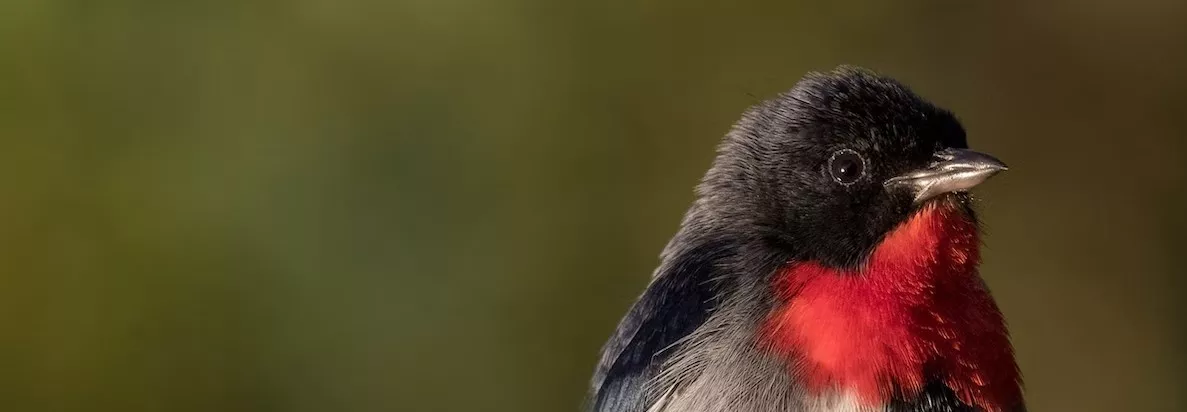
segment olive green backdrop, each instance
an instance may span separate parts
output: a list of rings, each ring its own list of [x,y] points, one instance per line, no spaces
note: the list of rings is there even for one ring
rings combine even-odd
[[[979,191],[987,230],[984,273],[1009,318],[1033,411],[1187,411],[1187,327],[1184,323],[1187,227],[1187,2],[1157,1],[831,2],[768,1],[346,0],[134,1],[2,0],[0,12],[0,411],[576,411],[599,347],[646,280],[724,132],[748,105],[788,88],[806,71],[858,63],[900,78],[964,118],[972,146],[999,155],[1012,168]]]

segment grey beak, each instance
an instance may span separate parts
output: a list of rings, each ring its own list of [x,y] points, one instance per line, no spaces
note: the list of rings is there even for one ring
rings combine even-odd
[[[887,190],[906,188],[914,193],[914,202],[918,204],[941,194],[967,190],[981,183],[998,172],[1007,170],[1007,166],[999,160],[989,155],[966,149],[946,149],[936,153],[937,161],[926,168],[888,179],[884,184]]]

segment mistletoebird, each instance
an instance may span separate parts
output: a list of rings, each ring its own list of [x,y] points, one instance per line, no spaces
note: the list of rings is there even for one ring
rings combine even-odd
[[[696,190],[697,197],[665,250],[649,284],[605,345],[593,379],[590,406],[596,412],[973,411],[1010,412],[1025,411],[1020,377],[1004,320],[979,273],[979,229],[967,190],[1007,168],[999,159],[968,149],[964,130],[953,114],[924,100],[897,81],[860,68],[841,67],[831,72],[808,74],[789,91],[749,109],[724,138],[714,162]]]

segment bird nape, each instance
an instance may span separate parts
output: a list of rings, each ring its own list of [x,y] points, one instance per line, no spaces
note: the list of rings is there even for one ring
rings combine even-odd
[[[714,163],[697,188],[697,197],[665,251],[648,287],[629,310],[605,346],[593,380],[591,407],[597,412],[960,411],[1025,411],[1020,379],[1003,317],[978,274],[979,254],[978,225],[967,190],[1006,168],[998,159],[968,149],[964,129],[951,113],[924,100],[899,82],[860,68],[842,67],[825,74],[809,74],[787,92],[749,109],[723,140]]]

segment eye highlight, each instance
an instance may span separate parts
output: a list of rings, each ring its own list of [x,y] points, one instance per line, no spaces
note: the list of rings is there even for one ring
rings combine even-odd
[[[856,182],[866,175],[866,160],[857,152],[851,149],[843,149],[834,152],[828,161],[828,170],[833,180],[844,186],[848,186]]]

